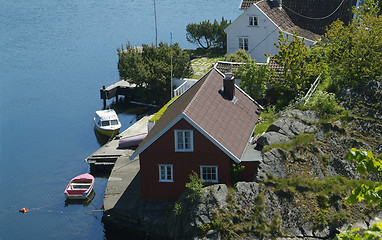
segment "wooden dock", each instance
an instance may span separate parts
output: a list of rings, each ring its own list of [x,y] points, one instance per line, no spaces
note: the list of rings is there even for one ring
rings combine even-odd
[[[115,97],[116,98],[116,102],[118,102],[118,95],[122,95],[126,97],[130,97],[130,98],[134,96],[135,92],[136,85],[123,80],[120,81],[115,83],[109,86],[108,87],[104,86],[100,89],[100,98],[103,99],[104,103],[104,109],[106,106],[106,100],[109,100]]]
[[[138,121],[127,129],[118,135],[113,139],[89,156],[89,157],[84,160],[89,163],[90,167],[90,171],[93,175],[98,176],[108,176],[113,168],[115,163],[119,157],[124,156],[132,152],[132,149],[119,149],[118,146],[120,137],[122,138],[143,133],[147,133],[147,125],[148,121],[153,115],[149,116],[145,116]]]

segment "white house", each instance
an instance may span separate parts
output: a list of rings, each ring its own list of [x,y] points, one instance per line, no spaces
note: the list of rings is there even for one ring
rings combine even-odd
[[[300,36],[304,38],[307,46],[309,46],[315,43],[315,38],[320,36],[313,33],[308,30],[299,28],[293,23],[291,19],[283,8],[279,6],[279,2],[275,0],[263,0],[252,4],[249,4],[242,14],[225,29],[227,36],[227,56],[232,53],[234,53],[240,48],[245,49],[256,62],[265,63],[267,59],[266,54],[275,55],[278,50],[274,44],[278,39],[280,30],[285,34],[292,35],[292,30],[298,32]]]
[[[259,63],[265,63],[267,59],[265,54],[274,55],[278,50],[273,43],[277,43],[280,31],[288,35],[292,35],[292,31],[297,32],[299,36],[305,39],[306,47],[315,43],[317,38],[325,32],[327,27],[335,20],[340,19],[346,24],[350,21],[352,15],[349,10],[354,6],[362,5],[363,0],[242,0],[240,8],[244,12],[225,29],[227,36],[227,56],[241,48],[248,52],[255,61]]]

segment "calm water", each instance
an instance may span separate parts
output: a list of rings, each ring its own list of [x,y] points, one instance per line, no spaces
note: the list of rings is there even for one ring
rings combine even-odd
[[[134,45],[149,44],[155,41],[153,0],[0,0],[0,129],[0,239],[105,239],[104,229],[101,221],[102,213],[93,210],[100,209],[107,179],[97,178],[95,186],[95,197],[88,206],[78,205],[65,206],[63,191],[68,181],[73,177],[90,170],[84,159],[100,147],[93,131],[92,118],[95,111],[101,109],[103,104],[99,97],[99,88],[103,85],[108,85],[118,80],[116,49],[129,41]],[[241,0],[222,0],[217,2],[210,0],[156,0],[159,41],[170,42],[170,32],[173,32],[173,41],[179,43],[184,48],[195,48],[185,40],[185,27],[188,23],[224,17],[233,20],[240,14],[238,8]],[[124,129],[136,121],[137,115],[125,112],[119,114]],[[24,207],[31,209],[28,213],[22,214],[17,211]]]

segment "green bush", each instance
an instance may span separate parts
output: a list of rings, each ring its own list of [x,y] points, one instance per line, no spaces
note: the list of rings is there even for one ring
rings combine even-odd
[[[327,209],[329,206],[328,201],[329,203],[329,200],[327,196],[320,194],[319,195],[318,194],[316,198],[317,200],[318,206],[322,209]]]
[[[277,214],[273,217],[269,227],[269,231],[272,237],[276,237],[281,236],[281,230],[282,220],[280,214],[279,213]]]
[[[295,188],[291,186],[288,186],[278,185],[275,190],[275,194],[279,196],[280,197],[291,199],[292,199],[295,194]]]
[[[321,209],[317,209],[316,213],[315,211],[315,216],[313,220],[313,224],[316,229],[321,229],[327,226],[328,226],[328,211],[326,210]]]
[[[202,195],[204,191],[203,184],[202,180],[199,178],[198,174],[193,171],[190,175],[189,177],[190,181],[189,183],[186,183],[187,193],[188,193],[187,198],[191,199],[191,201],[194,201],[200,198]]]
[[[339,106],[334,93],[329,93],[325,91],[319,90],[317,90],[312,96],[310,100],[306,103],[306,108],[317,111],[322,115],[326,115],[335,114],[341,111],[341,109]]]
[[[183,216],[185,212],[185,211],[184,207],[182,203],[175,203],[173,211],[174,211],[174,215],[179,216]]]
[[[236,184],[239,180],[241,172],[244,170],[245,166],[240,164],[232,163],[230,168],[231,172],[232,185]]]

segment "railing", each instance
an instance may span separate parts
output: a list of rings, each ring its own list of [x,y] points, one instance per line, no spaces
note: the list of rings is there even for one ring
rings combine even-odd
[[[188,89],[187,82],[186,80],[184,83],[179,86],[179,87],[174,90],[174,96],[178,96],[182,94]]]
[[[293,105],[289,107],[284,110],[283,110],[271,117],[272,118],[273,118],[290,109],[293,108],[304,101],[305,101],[304,105],[308,102],[310,98],[316,89],[320,81],[321,74],[320,74],[315,81],[311,86],[307,93],[301,100],[297,102]]]
[[[196,81],[194,80],[184,80],[186,81],[182,83],[179,87],[174,90],[174,97],[177,96],[181,95],[182,94],[190,88]]]

